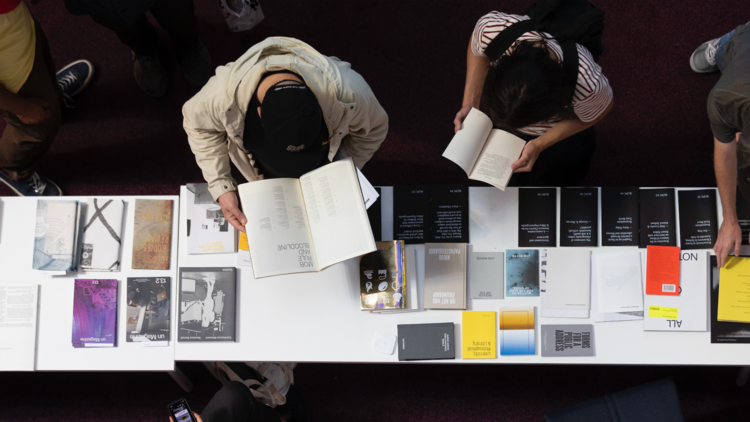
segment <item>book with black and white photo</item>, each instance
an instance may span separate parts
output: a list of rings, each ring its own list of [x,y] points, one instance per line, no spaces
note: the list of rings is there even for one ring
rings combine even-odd
[[[469,255],[468,272],[470,297],[473,299],[504,299],[503,281],[504,265],[504,252],[471,252]]]
[[[661,189],[640,189],[639,193],[640,205],[639,211],[640,233],[640,248],[645,248],[649,245],[662,246],[677,246],[676,237],[676,224],[674,188],[665,188]]]
[[[682,250],[705,249],[712,249],[716,242],[718,229],[717,210],[717,197],[715,189],[703,189],[699,190],[677,190],[678,199],[680,227],[680,245]]]
[[[570,188],[562,187],[561,192],[560,225],[560,246],[598,247],[598,188]]]
[[[746,200],[740,191],[739,186],[736,190],[736,209],[738,220],[742,235],[742,245],[749,245],[748,239],[750,235],[750,201]]]
[[[213,198],[208,189],[208,183],[189,183],[186,187],[187,231],[187,240],[188,254],[207,254],[230,253],[236,252],[237,238],[237,232],[229,223],[224,216],[220,206]]]
[[[34,284],[27,285],[0,285],[0,371],[33,371],[35,367],[39,285]]]
[[[573,310],[590,309],[591,251],[582,249],[548,249],[547,254],[545,307],[552,309],[558,309]]]
[[[374,187],[375,190],[378,196],[373,202],[371,206],[367,210],[367,214],[370,225],[373,235],[374,241],[382,241],[382,205],[383,201],[379,198],[382,196],[382,189],[379,187]]]
[[[236,268],[232,267],[202,267],[198,268],[180,268],[179,277],[179,301],[180,305],[179,314],[178,341],[235,341],[236,335],[236,319],[238,302],[237,293]]]
[[[398,361],[421,360],[450,359],[455,359],[454,334],[454,324],[450,322],[448,323],[406,324],[400,324],[397,326],[398,334],[398,344]]]
[[[430,186],[430,233],[429,242],[442,242],[465,243],[469,243],[469,191],[468,186],[464,185],[453,184],[451,185],[434,185]]]
[[[402,240],[407,244],[422,244],[428,241],[430,233],[430,185],[406,185],[406,186],[393,186],[393,240]]]
[[[540,259],[539,287],[540,305],[540,312],[542,317],[565,318],[575,318],[588,319],[590,315],[590,309],[551,309],[546,306],[547,286],[548,264],[548,249],[542,249],[539,251]]]
[[[655,295],[645,295],[644,307],[646,314],[644,320],[644,330],[649,331],[706,331],[708,327],[708,292],[710,288],[710,253],[705,251],[680,252],[680,271],[679,296]],[[657,312],[648,312],[655,307],[676,309],[677,317],[671,318]],[[728,323],[737,325],[737,323]]]
[[[594,356],[594,326],[590,324],[566,324],[562,325],[541,325],[541,357],[547,357],[591,356]]]
[[[511,166],[521,155],[526,142],[522,139],[508,132],[498,129],[493,129],[493,123],[487,115],[473,107],[463,122],[461,130],[457,132],[444,152],[443,157],[447,158],[455,163],[465,171],[469,179],[485,182],[502,190],[506,188],[513,173]]]
[[[518,193],[519,199],[519,212],[518,217],[519,221],[518,232],[518,247],[557,247],[557,192],[556,188],[520,188]]]
[[[424,305],[425,309],[443,309],[466,310],[466,298],[467,286],[466,282],[467,270],[467,245],[460,243],[426,243],[425,248],[425,264],[424,287],[425,292]]]
[[[121,259],[122,235],[125,206],[125,202],[121,200],[108,200],[97,198],[92,198],[87,201],[79,257],[79,266],[82,271],[115,272],[120,271]]]
[[[601,187],[601,214],[602,246],[639,246],[640,242],[639,229],[639,189],[636,187]]]
[[[140,277],[127,279],[127,285],[126,308],[127,312],[126,329],[126,342],[142,342],[146,346],[167,346],[170,339],[170,313],[171,306],[170,293],[171,277]]]
[[[376,249],[354,165],[350,158],[334,162],[307,173],[298,179],[290,178],[266,179],[239,185],[239,195],[247,221],[246,227],[255,278],[286,274],[319,271],[337,263],[372,252]]]
[[[721,268],[718,269],[716,255],[711,255],[710,260],[710,323],[711,343],[730,343],[741,344],[750,343],[750,323],[718,321],[719,296],[720,278]]]

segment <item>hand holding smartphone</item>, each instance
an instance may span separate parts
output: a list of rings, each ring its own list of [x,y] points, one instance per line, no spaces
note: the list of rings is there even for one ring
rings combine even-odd
[[[180,399],[168,405],[168,408],[171,416],[170,419],[175,422],[203,422],[199,415],[193,413],[185,399]]]

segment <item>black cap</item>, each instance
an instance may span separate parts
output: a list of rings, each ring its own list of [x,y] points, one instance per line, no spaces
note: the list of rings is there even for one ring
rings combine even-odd
[[[320,106],[313,92],[306,85],[299,83],[281,85],[282,81],[268,89],[261,105],[261,119],[265,135],[265,156],[268,166],[283,176],[299,176],[318,167],[328,153],[328,131],[323,121]]]

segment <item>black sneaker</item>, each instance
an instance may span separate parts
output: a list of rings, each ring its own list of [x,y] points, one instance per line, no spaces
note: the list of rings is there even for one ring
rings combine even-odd
[[[140,55],[132,52],[134,67],[134,72],[136,80],[141,89],[148,95],[155,98],[163,96],[166,92],[168,84],[166,71],[161,63],[157,53],[150,55]]]
[[[66,107],[73,108],[72,97],[76,95],[86,88],[90,82],[94,74],[94,67],[92,63],[87,60],[78,60],[67,65],[57,72],[57,83],[63,94],[63,100]]]
[[[207,49],[200,40],[192,46],[177,48],[177,54],[178,62],[188,82],[195,87],[202,87],[212,75],[211,58]]]
[[[279,416],[288,422],[307,422],[309,419],[309,413],[308,406],[304,397],[295,385],[290,385],[289,389],[286,395],[286,403],[281,406],[277,406],[276,409],[279,414]]]
[[[36,172],[31,176],[29,178],[22,181],[16,181],[11,179],[0,171],[0,182],[2,182],[12,189],[17,194],[20,196],[31,197],[54,196],[63,196],[61,189],[55,183],[43,176],[41,176]]]

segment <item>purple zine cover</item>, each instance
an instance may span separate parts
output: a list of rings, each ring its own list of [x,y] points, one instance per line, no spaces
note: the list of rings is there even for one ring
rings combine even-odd
[[[117,280],[107,279],[75,279],[72,342],[74,347],[99,347],[116,346],[117,292]]]

